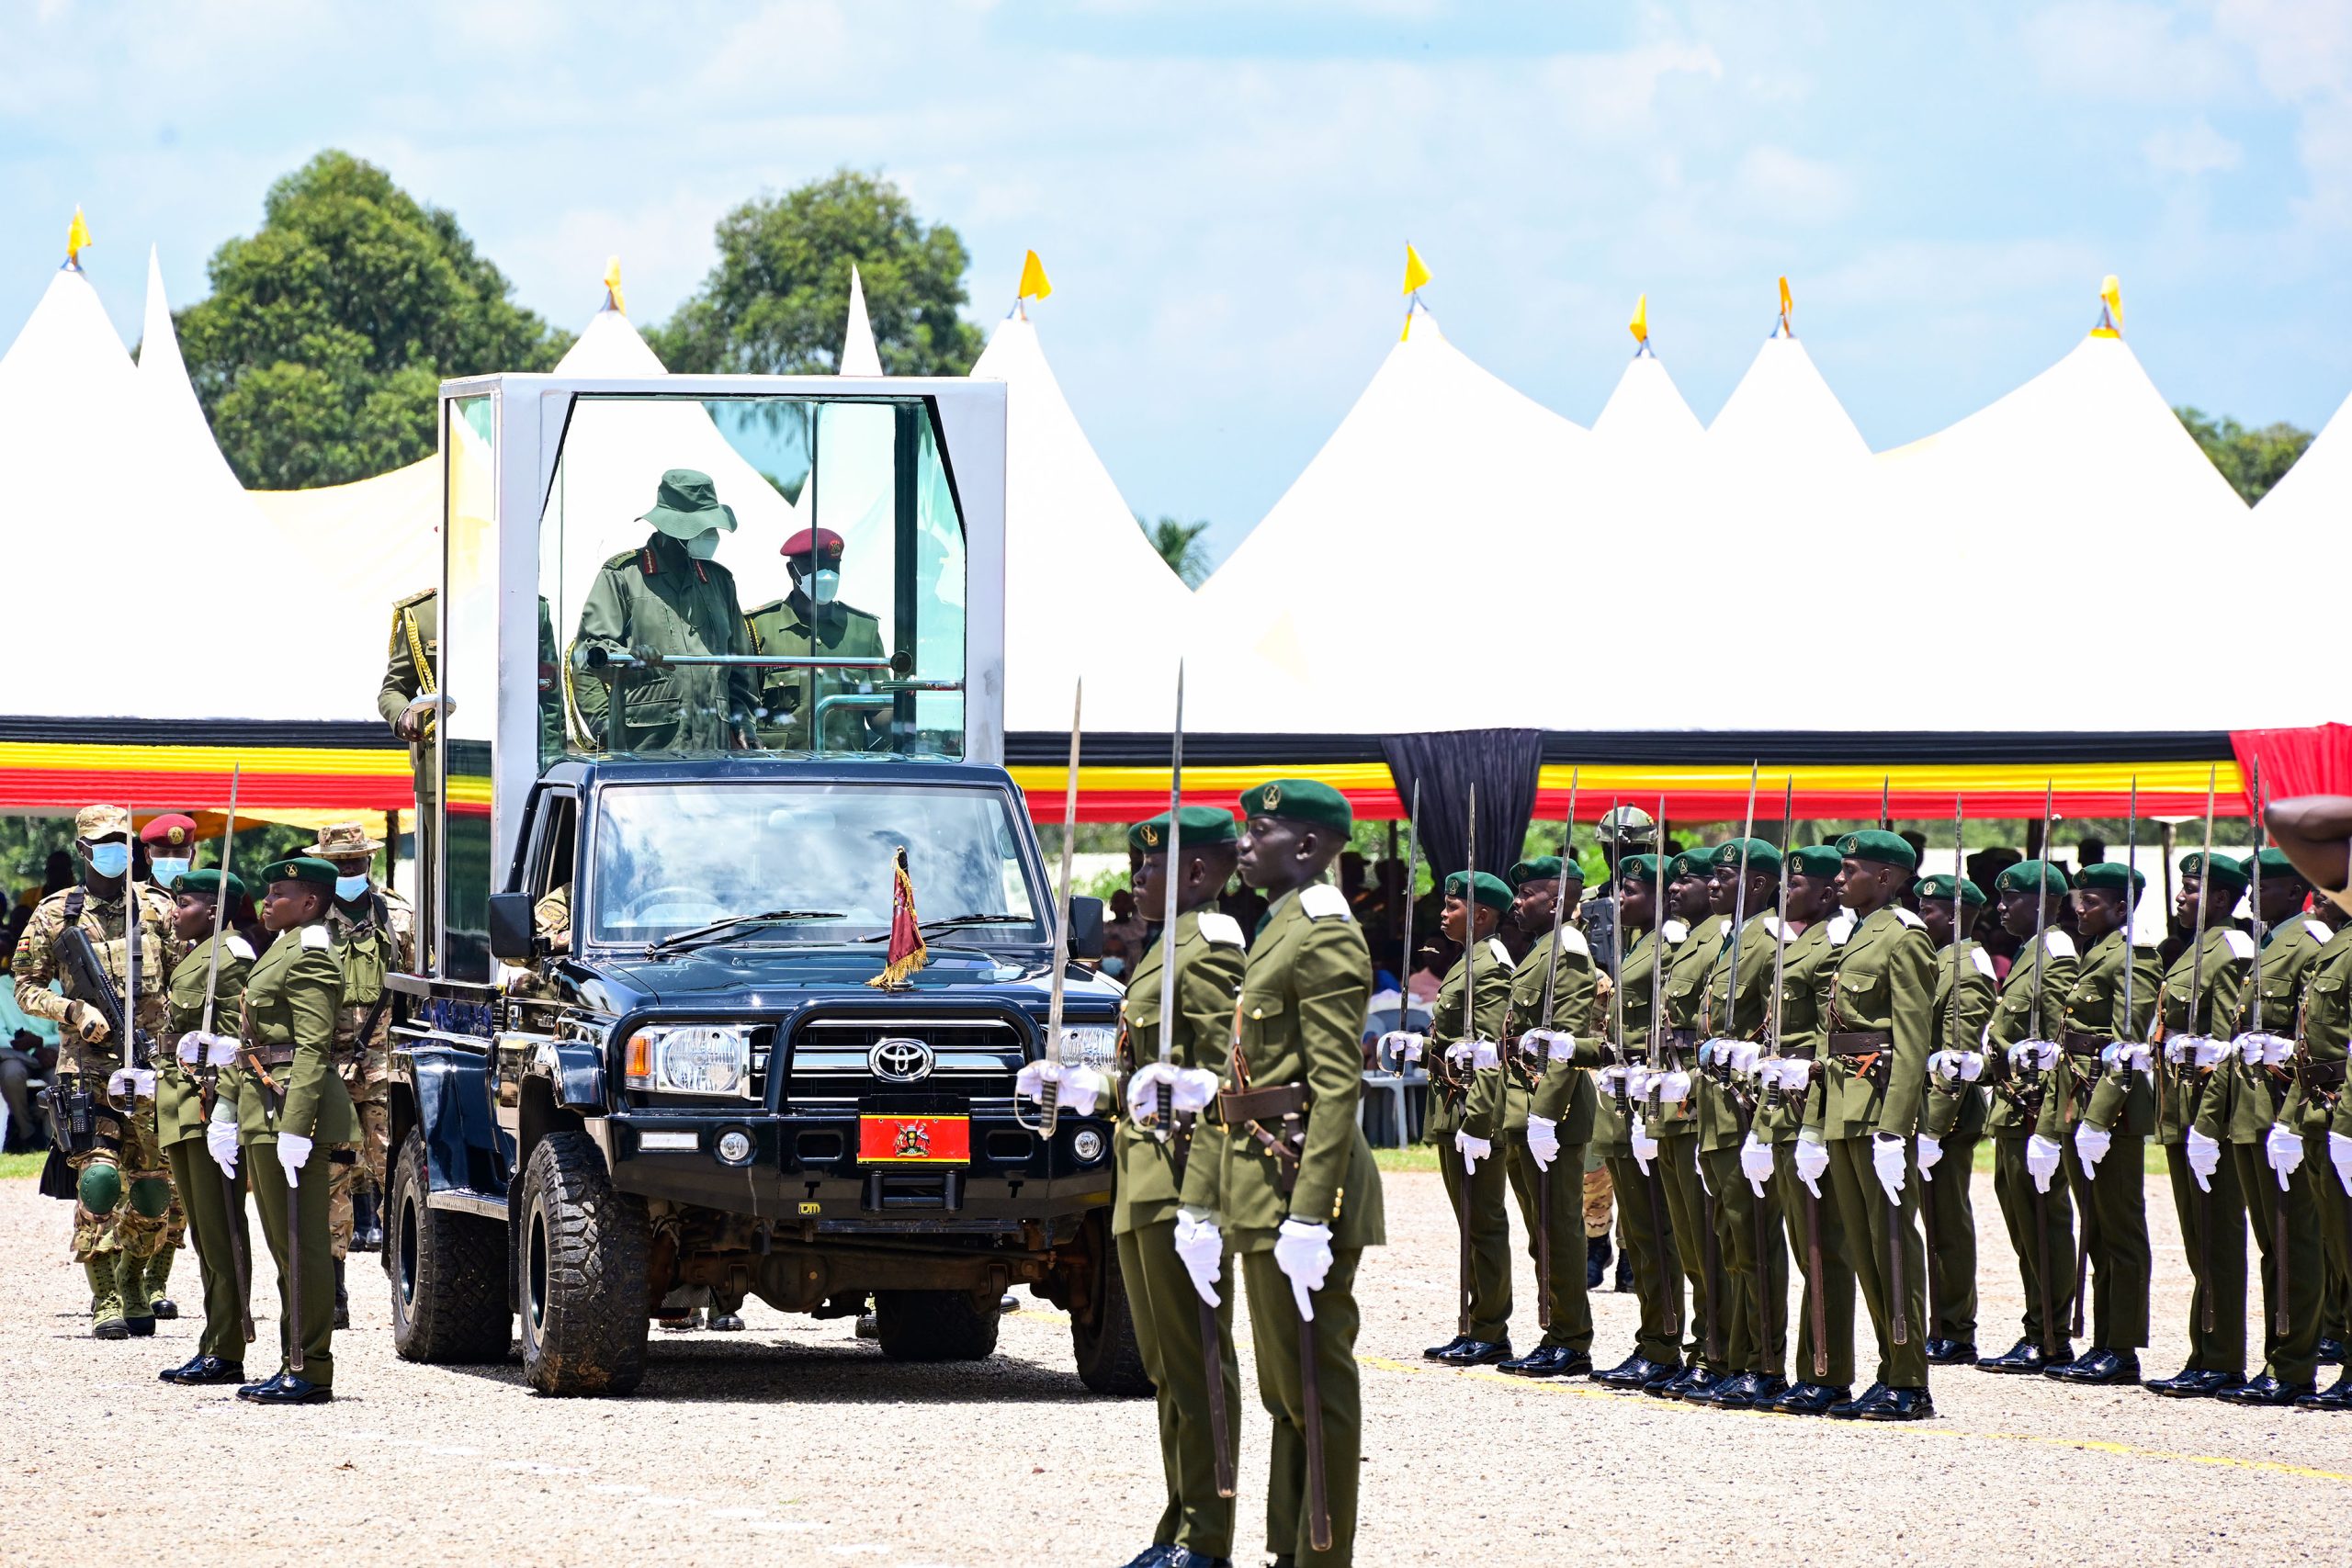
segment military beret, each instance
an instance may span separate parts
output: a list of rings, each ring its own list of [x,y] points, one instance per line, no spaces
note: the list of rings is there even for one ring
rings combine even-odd
[[[1631,880],[1655,886],[1659,879],[1661,869],[1661,857],[1655,853],[1644,853],[1621,857],[1615,865],[1619,880]]]
[[[1514,886],[1560,879],[1564,873],[1569,878],[1581,883],[1583,876],[1581,866],[1573,862],[1564,863],[1559,855],[1545,855],[1516,863],[1509,869],[1508,881]]]
[[[1467,887],[1473,889],[1471,896],[1476,903],[1498,911],[1508,910],[1513,901],[1512,889],[1501,879],[1485,871],[1473,874],[1456,872],[1446,878],[1443,891],[1449,897],[1461,897]]]
[[[1842,857],[1875,862],[1908,871],[1916,870],[1917,863],[1917,852],[1911,844],[1897,833],[1877,829],[1868,829],[1844,834],[1837,842],[1836,847]]]
[[[194,841],[198,833],[198,825],[193,818],[182,814],[170,814],[154,818],[140,830],[139,839],[151,845],[163,845],[175,848],[187,846]]]
[[[1708,873],[1711,852],[1702,847],[1695,847],[1676,854],[1668,863],[1669,879],[1690,877],[1705,878]]]
[[[805,556],[820,556],[827,561],[837,562],[843,554],[844,543],[839,533],[824,528],[804,528],[784,541],[780,553],[786,557]]]
[[[1987,903],[1986,895],[1973,880],[1956,878],[1952,874],[1938,874],[1918,880],[1916,891],[1919,898],[1950,901],[1954,897],[1954,883],[1958,885],[1960,902],[1966,906],[1980,907]]]
[[[1745,844],[1748,871],[1775,874],[1780,871],[1782,858],[1781,851],[1765,840],[1751,838],[1744,840],[1736,839],[1714,847],[1710,858],[1713,866],[1737,869]]]
[[[128,835],[132,826],[129,811],[121,806],[94,805],[82,807],[76,814],[74,833],[78,840],[94,841],[117,834]]]
[[[1236,821],[1227,808],[1204,806],[1189,806],[1180,808],[1179,840],[1183,847],[1193,848],[1233,842],[1238,835]],[[1169,847],[1169,819],[1166,811],[1131,827],[1127,835],[1129,850],[1142,853],[1163,853]]]
[[[1799,847],[1788,852],[1784,868],[1790,872],[1814,878],[1834,877],[1842,870],[1843,857],[1834,845],[1817,844]]]
[[[2210,881],[2227,889],[2242,890],[2248,886],[2249,876],[2243,863],[2233,857],[2216,852],[2210,857],[2210,871],[2207,856],[2201,852],[2192,852],[2183,858],[2179,865],[2183,875],[2197,874],[2201,881]]]
[[[2046,893],[2056,893],[2067,891],[2072,885],[2064,868],[2045,861],[2026,860],[2006,868],[1996,878],[1996,891],[2003,893],[2017,893],[2031,891],[2038,886]]]
[[[244,897],[246,890],[242,880],[232,873],[224,872],[217,868],[204,868],[184,874],[177,881],[175,890],[209,897],[216,897],[224,886],[230,897],[233,900]]]
[[[2123,863],[2099,862],[2080,867],[2074,879],[2075,887],[2121,892],[2127,890],[2135,899],[2145,887],[2145,876]]]
[[[2251,860],[2258,860],[2262,874],[2267,876],[2282,875],[2307,882],[2308,878],[2296,868],[2282,850],[2274,846],[2264,848],[2247,863],[2247,870],[2250,877],[2253,868]]]
[[[1352,810],[1344,795],[1326,784],[1312,779],[1277,779],[1245,791],[1238,799],[1244,818],[1265,816],[1309,823],[1345,831],[1352,826]]]
[[[290,881],[309,884],[332,890],[341,874],[332,863],[311,856],[301,855],[279,860],[266,866],[261,874],[265,885]]]

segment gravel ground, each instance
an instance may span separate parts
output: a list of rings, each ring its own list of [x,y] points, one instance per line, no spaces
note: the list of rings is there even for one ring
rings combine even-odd
[[[271,1412],[238,1404],[227,1391],[174,1391],[153,1375],[193,1353],[194,1324],[164,1323],[154,1340],[104,1344],[87,1338],[84,1283],[63,1254],[65,1213],[26,1180],[0,1181],[0,1276],[18,1282],[0,1332],[0,1562],[74,1564],[167,1548],[172,1562],[576,1562],[628,1553],[680,1561],[1122,1563],[1143,1545],[1160,1495],[1149,1404],[1088,1397],[1071,1374],[1067,1320],[1027,1307],[1006,1319],[999,1357],[971,1368],[893,1367],[842,1321],[815,1323],[747,1306],[747,1334],[656,1336],[644,1388],[628,1400],[546,1402],[521,1386],[518,1367],[412,1367],[392,1356],[382,1279],[372,1259],[353,1260],[355,1330],[338,1337],[339,1400],[328,1407]],[[2109,1563],[2161,1561],[2346,1562],[2344,1518],[2352,1496],[2352,1419],[2304,1412],[2258,1413],[1952,1370],[1936,1376],[1937,1421],[1892,1428],[1712,1412],[1597,1389],[1426,1368],[1419,1348],[1452,1335],[1454,1236],[1437,1178],[1417,1173],[1387,1178],[1392,1244],[1363,1269],[1366,1431],[1361,1560],[1386,1564],[1749,1561]],[[2163,1182],[2151,1181],[2158,1310],[2150,1375],[2178,1368],[2187,1280]],[[1986,1176],[1976,1178],[1987,1349],[2006,1347],[2019,1306]],[[1265,1420],[1245,1399],[1239,1560],[1251,1562],[1264,1493]],[[1630,1348],[1632,1297],[1597,1296],[1598,1352],[1611,1361]],[[1519,1332],[1532,1342],[1533,1290],[1522,1259]],[[191,1298],[195,1268],[184,1258],[175,1283]]]

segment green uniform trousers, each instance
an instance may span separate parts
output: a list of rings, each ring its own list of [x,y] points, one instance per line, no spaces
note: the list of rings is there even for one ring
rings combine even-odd
[[[1854,1378],[1853,1353],[1857,1287],[1854,1269],[1833,1186],[1815,1200],[1803,1183],[1794,1168],[1795,1141],[1775,1145],[1776,1179],[1780,1190],[1789,1197],[1784,1206],[1789,1242],[1805,1282],[1799,1309],[1794,1375],[1797,1381],[1850,1390]],[[1824,1353],[1816,1359],[1812,1303],[1819,1297],[1825,1330],[1820,1342]],[[1809,1259],[1808,1224],[1818,1231],[1821,1268],[1816,1280]]]
[[[1940,1145],[1943,1156],[1933,1172],[1923,1175],[1923,1229],[1933,1237],[1934,1271],[1930,1326],[1931,1337],[1973,1345],[1977,1337],[1978,1292],[1976,1280],[1978,1252],[1972,1190],[1974,1156],[1980,1138],[1945,1138]]]
[[[1538,1245],[1539,1222],[1537,1182],[1548,1189],[1549,1229],[1549,1320],[1539,1343],[1589,1354],[1595,1336],[1587,1288],[1583,1203],[1585,1145],[1562,1144],[1548,1171],[1538,1171],[1523,1131],[1506,1131],[1498,1144],[1528,1237],[1527,1251],[1536,1267],[1539,1292],[1546,1289],[1542,1248]]]
[[[2341,1341],[2345,1332],[2345,1295],[2347,1275],[2352,1275],[2352,1238],[2346,1231],[2346,1196],[2331,1163],[2324,1131],[2304,1134],[2305,1158],[2301,1172],[2311,1177],[2325,1267],[2325,1288],[2322,1304],[2321,1337]]]
[[[2325,1294],[2320,1214],[2308,1160],[2290,1178],[2283,1192],[2260,1145],[2233,1144],[2224,1146],[2225,1163],[2234,1162],[2260,1257],[2264,1370],[2283,1384],[2300,1387],[2314,1382],[2321,1313]],[[2286,1235],[2285,1330],[2281,1332],[2277,1227],[2283,1216]]]
[[[243,1363],[245,1354],[243,1325],[248,1283],[235,1269],[232,1236],[251,1247],[242,1184],[237,1185],[232,1204],[227,1181],[200,1137],[178,1142],[164,1151],[184,1206],[199,1268],[205,1318],[198,1352],[233,1363]]]
[[[281,1371],[289,1371],[293,1335],[299,1332],[305,1362],[299,1375],[322,1387],[333,1386],[332,1342],[334,1303],[334,1283],[329,1217],[332,1165],[327,1145],[318,1145],[300,1171],[290,1206],[287,1179],[273,1144],[246,1144],[243,1148],[240,1168],[257,1208],[267,1246],[279,1272],[279,1318],[281,1325]],[[297,1325],[287,1289],[289,1206],[293,1224],[300,1226],[301,1314]]]
[[[1178,1545],[1215,1560],[1232,1556],[1236,1500],[1217,1495],[1206,1375],[1218,1376],[1225,1389],[1228,1450],[1238,1452],[1240,1393],[1232,1327],[1233,1267],[1229,1253],[1220,1288],[1216,1370],[1210,1374],[1203,1337],[1200,1299],[1175,1248],[1173,1217],[1116,1236],[1117,1255],[1144,1367],[1155,1388],[1168,1498],[1151,1538],[1156,1544]]]
[[[1781,1241],[1783,1223],[1777,1182],[1768,1182],[1760,1198],[1740,1170],[1738,1147],[1702,1153],[1704,1175],[1714,1198],[1713,1209],[1727,1312],[1726,1355],[1731,1370],[1774,1377],[1786,1375],[1788,1254]]]
[[[1714,1319],[1723,1303],[1711,1304],[1708,1258],[1714,1256],[1713,1203],[1700,1185],[1696,1130],[1657,1136],[1658,1152],[1652,1161],[1663,1173],[1672,1231],[1678,1241],[1679,1260],[1690,1309],[1681,1314],[1684,1326],[1684,1360],[1702,1362],[1718,1374],[1728,1370],[1722,1341],[1723,1325]]]
[[[1268,1551],[1302,1568],[1351,1563],[1356,1523],[1361,1451],[1361,1402],[1354,1348],[1361,1318],[1351,1288],[1361,1257],[1359,1248],[1337,1248],[1323,1289],[1315,1292],[1313,1327],[1332,1545],[1322,1552],[1311,1548],[1301,1325],[1290,1282],[1268,1248],[1242,1255],[1240,1273],[1247,1288],[1261,1400],[1272,1421],[1266,1544]]]
[[[2144,1138],[2115,1133],[2109,1149],[2086,1184],[2088,1193],[2083,1223],[2090,1268],[2088,1334],[2092,1348],[2130,1352],[2149,1344],[2152,1254],[2145,1213]],[[2080,1179],[2081,1166],[2070,1135],[2066,1156],[2069,1171]]]
[[[1466,1224],[1470,1269],[1464,1317],[1470,1337],[1486,1342],[1507,1341],[1512,1307],[1512,1290],[1509,1222],[1506,1205],[1506,1146],[1498,1143],[1490,1157],[1477,1161],[1475,1172],[1465,1177],[1463,1155],[1449,1142],[1438,1145],[1441,1174],[1458,1224]]]
[[[1924,1251],[1917,1213],[1921,1187],[1916,1169],[1916,1149],[1905,1139],[1906,1170],[1899,1208],[1890,1204],[1875,1176],[1871,1156],[1873,1138],[1865,1136],[1826,1142],[1829,1178],[1860,1291],[1871,1321],[1878,1346],[1878,1361],[1874,1380],[1891,1388],[1926,1389]],[[1892,1312],[1898,1290],[1901,1293],[1906,1331],[1900,1345],[1894,1340]],[[1895,1276],[1890,1253],[1890,1229],[1901,1231],[1903,1264],[1900,1279]]]
[[[2017,1260],[2023,1295],[2021,1338],[2052,1350],[2067,1342],[2072,1312],[2075,1254],[2073,1206],[2062,1172],[2053,1176],[2048,1193],[2038,1193],[2026,1162],[2027,1136],[1995,1135],[1995,1191]],[[2042,1316],[2042,1285],[2046,1270],[2051,1319],[2046,1325]]]
[[[2172,1193],[2193,1281],[2188,1315],[2189,1369],[2244,1376],[2245,1362],[2245,1209],[2234,1162],[2225,1155],[2211,1179],[2211,1193],[2200,1191],[2188,1164],[2185,1144],[2166,1144],[2165,1150]],[[2209,1218],[2212,1221],[2209,1275],[2205,1234]],[[2204,1327],[2209,1301],[2211,1304],[2213,1326],[2210,1332]]]
[[[1636,1287],[1639,1318],[1635,1348],[1639,1355],[1665,1365],[1678,1365],[1682,1356],[1682,1285],[1681,1264],[1668,1211],[1664,1176],[1654,1161],[1648,1176],[1630,1155],[1604,1160],[1617,1198],[1620,1243],[1631,1259]]]

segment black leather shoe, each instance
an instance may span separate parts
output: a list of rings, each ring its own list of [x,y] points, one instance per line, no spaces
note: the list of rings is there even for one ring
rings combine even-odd
[[[1803,1382],[1792,1388],[1772,1402],[1770,1407],[1774,1413],[1792,1416],[1826,1416],[1835,1407],[1850,1402],[1850,1389],[1810,1382]]]
[[[1679,1372],[1679,1366],[1652,1360],[1637,1351],[1617,1366],[1592,1373],[1593,1380],[1606,1386],[1622,1389],[1639,1388],[1662,1377],[1670,1377]]]
[[[1646,1392],[1665,1397],[1689,1399],[1710,1391],[1723,1376],[1698,1363],[1693,1363],[1665,1383],[1648,1388]]]
[[[156,1333],[155,1319],[152,1314],[129,1317],[124,1320],[127,1336],[132,1337],[151,1337]]]
[[[2041,1345],[2031,1340],[2021,1338],[2009,1351],[1997,1358],[1981,1359],[1974,1363],[1979,1371],[2007,1374],[2023,1374],[2039,1373],[2048,1367],[2065,1364],[2075,1359],[2071,1346],[2063,1344],[2053,1352],[2045,1352]]]
[[[1936,1413],[1928,1391],[1923,1388],[1890,1388],[1883,1391],[1881,1396],[1857,1411],[1856,1417],[1862,1420],[1895,1422],[1932,1419]]]
[[[1979,1355],[1973,1342],[1942,1338],[1929,1338],[1925,1345],[1926,1360],[1931,1365],[1973,1365],[1979,1363]]]
[[[1832,1404],[1826,1413],[1831,1418],[1844,1420],[1856,1419],[1863,1409],[1873,1404],[1888,1392],[1885,1384],[1874,1381],[1861,1394],[1852,1399]]]
[[[2218,1391],[2217,1399],[2234,1404],[2253,1406],[2278,1406],[2292,1404],[2300,1396],[2315,1393],[2313,1384],[2282,1384],[2274,1375],[2264,1373],[2245,1382]]]
[[[2343,1365],[2346,1359],[2343,1341],[2331,1337],[2324,1337],[2318,1341],[2316,1359],[2319,1365]]]
[[[1422,1352],[1424,1359],[1430,1360],[1440,1360],[1450,1355],[1470,1339],[1467,1335],[1457,1335],[1444,1344],[1429,1348]]]
[[[1465,1338],[1442,1355],[1435,1358],[1441,1364],[1455,1367],[1470,1367],[1501,1362],[1512,1357],[1512,1349],[1508,1340],[1486,1341]]]
[[[1758,1376],[1751,1371],[1741,1371],[1719,1381],[1703,1393],[1685,1396],[1688,1402],[1722,1409],[1746,1409],[1752,1404]]]
[[[1123,1568],[1159,1568],[1177,1548],[1168,1543],[1155,1543],[1130,1560]]]
[[[169,1321],[176,1320],[179,1315],[179,1310],[175,1301],[167,1297],[161,1297],[153,1300],[151,1305],[153,1316],[157,1320]]]
[[[252,1395],[263,1390],[273,1387],[286,1377],[287,1373],[283,1370],[258,1382],[241,1385],[238,1390],[238,1397],[244,1398]]]
[[[1682,1375],[1684,1369],[1671,1363],[1653,1363],[1657,1368],[1656,1372],[1640,1385],[1642,1392],[1651,1394],[1663,1394]]]
[[[199,1354],[179,1367],[165,1370],[159,1374],[159,1380],[180,1386],[194,1386],[233,1383],[242,1384],[244,1381],[244,1370],[242,1363],[229,1362],[212,1356]]]
[[[271,1404],[306,1404],[329,1403],[333,1398],[332,1390],[294,1374],[285,1373],[269,1382],[258,1386],[240,1389],[237,1397],[249,1402]]]
[[[2150,1391],[2165,1397],[2177,1398],[2210,1398],[2218,1396],[2224,1389],[2238,1386],[2245,1379],[2227,1372],[2187,1369],[2171,1378],[2149,1382],[2145,1385]]]
[[[708,1326],[711,1331],[721,1332],[741,1332],[746,1327],[740,1314],[729,1313],[721,1313],[711,1315]]]
[[[2042,1374],[2055,1381],[2080,1386],[2135,1384],[2141,1381],[2141,1371],[2136,1354],[2093,1347],[2069,1364],[2046,1366]]]
[[[1587,1267],[1587,1286],[1589,1291],[1598,1290],[1612,1257],[1611,1243],[1607,1235],[1588,1238]]]
[[[2294,1403],[2298,1408],[2340,1411],[2352,1409],[2352,1371],[2348,1371],[2327,1390],[2309,1393],[2298,1396]]]
[[[1159,1560],[1160,1568],[1231,1568],[1230,1560],[1222,1558],[1213,1559],[1202,1553],[1180,1547],[1170,1549],[1167,1556]]]
[[[1589,1354],[1556,1346],[1541,1346],[1525,1356],[1498,1363],[1496,1370],[1506,1374],[1537,1378],[1589,1375],[1592,1370],[1592,1362]]]

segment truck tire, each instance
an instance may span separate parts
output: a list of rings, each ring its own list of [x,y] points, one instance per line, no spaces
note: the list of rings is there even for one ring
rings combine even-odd
[[[1072,1338],[1077,1368],[1082,1385],[1094,1393],[1117,1397],[1134,1397],[1151,1393],[1154,1387],[1145,1370],[1123,1274],[1108,1244],[1107,1225],[1096,1232],[1105,1247],[1096,1253],[1100,1269],[1091,1297],[1094,1309],[1090,1318],[1072,1314]]]
[[[506,1227],[492,1219],[428,1207],[429,1179],[426,1152],[422,1132],[411,1131],[401,1146],[387,1197],[385,1264],[390,1281],[392,1328],[396,1351],[404,1360],[458,1365],[503,1361],[509,1349],[513,1317],[505,1292]]]
[[[542,1393],[561,1396],[631,1392],[643,1375],[648,1331],[647,1290],[650,1229],[643,1200],[614,1190],[601,1153],[584,1132],[550,1132],[534,1149],[526,1166],[518,1225],[520,1315],[526,1380]]]
[[[927,1362],[981,1360],[995,1353],[1001,1315],[993,1300],[983,1307],[966,1291],[876,1291],[874,1297],[878,1343],[884,1357],[896,1360]]]

